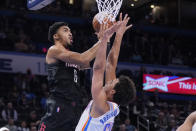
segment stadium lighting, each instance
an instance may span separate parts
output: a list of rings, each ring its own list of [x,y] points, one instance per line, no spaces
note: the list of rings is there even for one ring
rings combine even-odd
[[[134,0],[136,2],[139,0]]]
[[[132,7],[134,7],[134,4],[131,4]]]
[[[74,0],[69,0],[69,4],[72,5],[74,4]]]
[[[155,9],[155,5],[152,4],[150,7],[153,9],[154,7]]]

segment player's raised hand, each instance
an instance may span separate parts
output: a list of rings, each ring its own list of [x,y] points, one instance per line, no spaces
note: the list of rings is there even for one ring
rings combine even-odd
[[[117,30],[121,27],[122,21],[121,23],[120,21],[115,23],[110,27],[108,29],[108,24],[101,24],[99,33],[96,35],[98,35],[98,39],[105,39],[109,40],[116,31],[119,31]]]
[[[121,23],[120,28],[118,28],[117,33],[116,31],[117,35],[123,35],[126,31],[127,30],[132,27],[132,24],[131,24],[127,26],[128,23],[130,19],[130,17],[128,17],[127,13],[124,17],[123,19],[122,17],[122,13],[120,13],[119,20]]]
[[[106,29],[106,27],[107,25],[103,23],[103,24],[100,25],[100,29],[98,33],[96,33],[97,36],[99,40],[103,38],[104,34],[104,32]]]

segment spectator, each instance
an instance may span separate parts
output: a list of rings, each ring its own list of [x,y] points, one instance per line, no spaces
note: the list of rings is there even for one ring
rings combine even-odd
[[[176,121],[175,120],[171,120],[167,129],[165,130],[168,131],[176,131],[177,130]]]
[[[0,98],[0,111],[1,113],[5,105],[3,99],[4,98]]]
[[[36,126],[31,126],[31,127],[30,131],[37,131],[37,130]]]
[[[171,123],[171,120],[175,120],[176,119],[174,115],[172,114],[170,114],[168,118],[168,123]]]
[[[166,115],[162,112],[159,112],[158,118],[157,119],[155,123],[156,126],[154,126],[158,129],[156,130],[160,129],[158,130],[163,131],[167,128],[167,120],[164,115]]]
[[[137,131],[136,127],[135,126],[130,124],[130,119],[128,117],[125,121],[126,131]]]
[[[29,120],[28,124],[29,123],[31,127],[34,126],[38,127],[37,126],[39,125],[40,121],[37,117],[37,115],[36,111],[31,111],[30,114],[30,118],[27,120]]]
[[[21,52],[27,52],[28,50],[28,45],[26,44],[24,39],[21,39],[20,41],[14,44],[15,50]]]
[[[175,104],[172,105],[171,114],[174,114],[175,118],[179,118],[180,117],[180,113],[177,108],[177,105]]]
[[[21,124],[21,126],[17,128],[19,129],[16,131],[30,131],[28,127],[27,128],[27,124],[26,121],[22,121]]]
[[[121,124],[119,127],[119,131],[126,131],[126,125],[125,124]]]
[[[17,121],[18,119],[18,115],[17,111],[13,108],[13,106],[11,102],[10,101],[7,105],[7,106],[2,112],[2,117],[4,121],[6,121],[11,118],[15,120],[13,121]]]
[[[165,101],[163,104],[163,109],[162,110],[165,116],[165,117],[167,120],[168,122],[170,119],[169,120],[170,114],[168,110],[168,105]]]
[[[45,91],[44,94],[44,95],[41,99],[40,104],[41,102],[42,109],[44,109],[45,111],[46,107],[46,103],[47,99],[49,96],[49,92]]]
[[[17,127],[14,123],[14,120],[10,118],[8,121],[8,124],[4,127],[6,127],[11,131],[17,131]]]
[[[17,105],[17,101],[19,94],[19,93],[16,86],[14,86],[13,89],[12,88],[8,95],[9,102],[10,101],[12,101],[13,105]]]
[[[18,107],[21,113],[23,112],[24,114],[24,112],[29,110],[30,106],[29,107],[29,103],[27,99],[25,94],[23,93],[21,97],[20,99],[19,97],[18,106]]]

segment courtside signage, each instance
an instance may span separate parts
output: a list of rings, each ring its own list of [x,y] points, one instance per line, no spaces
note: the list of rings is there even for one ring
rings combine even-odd
[[[47,75],[47,69],[45,61],[45,56],[33,55],[26,55],[22,53],[16,53],[4,52],[0,52],[0,72],[17,73],[17,72],[26,73],[27,70],[30,69],[31,69],[32,73],[38,75]]]
[[[144,91],[155,92],[153,91],[158,90],[159,92],[166,93],[183,94],[196,95],[196,78],[187,77],[169,76],[158,75],[144,74],[143,77],[143,89]]]

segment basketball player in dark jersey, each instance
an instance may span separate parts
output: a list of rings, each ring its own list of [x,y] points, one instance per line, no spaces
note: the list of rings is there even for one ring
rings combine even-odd
[[[72,44],[73,40],[71,31],[67,24],[63,22],[57,22],[50,26],[48,36],[50,41],[54,42],[54,45],[50,47],[47,53],[46,58],[46,62],[48,66],[48,77],[49,87],[51,88],[50,92],[50,96],[47,102],[47,111],[44,117],[42,118],[39,129],[38,131],[70,131],[74,130],[79,118],[77,111],[76,112],[78,102],[80,98],[79,91],[79,70],[90,67],[90,62],[95,58],[97,49],[98,49],[99,45],[102,41],[100,40],[90,49],[83,53],[79,53],[70,51],[68,47]],[[111,32],[115,25],[108,29]],[[72,102],[76,102],[73,106]]]

